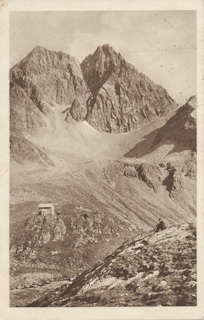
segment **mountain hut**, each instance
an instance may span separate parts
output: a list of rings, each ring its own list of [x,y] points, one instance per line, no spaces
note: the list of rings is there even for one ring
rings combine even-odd
[[[38,209],[40,214],[41,213],[43,215],[53,215],[55,214],[55,210],[54,205],[53,203],[49,203],[47,204],[39,204]]]

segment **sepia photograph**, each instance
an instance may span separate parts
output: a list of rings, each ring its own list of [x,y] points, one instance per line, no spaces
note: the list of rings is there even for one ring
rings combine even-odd
[[[196,245],[196,11],[156,11],[28,12],[10,12],[10,69],[9,73],[10,89],[10,307],[63,307],[197,306]]]
[[[31,6],[20,0],[16,2],[0,1],[0,15],[6,23],[0,23],[0,29],[8,36],[0,37],[4,55],[0,55],[2,78],[7,74],[4,87],[0,84],[2,100],[8,98],[0,117],[2,131],[0,167],[0,191],[1,209],[4,214],[0,227],[2,264],[0,282],[4,296],[1,309],[7,320],[114,319],[191,319],[200,319],[203,308],[201,297],[203,293],[203,194],[203,96],[200,89],[203,85],[199,81],[203,73],[200,30],[201,16],[196,8],[190,6],[140,6],[122,5],[120,9],[115,5],[93,6],[86,1],[87,6],[67,5],[59,0],[59,7],[51,1],[49,5],[31,1]]]

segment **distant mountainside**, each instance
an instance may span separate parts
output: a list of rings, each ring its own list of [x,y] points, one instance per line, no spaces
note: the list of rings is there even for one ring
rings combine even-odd
[[[45,132],[49,127],[53,130],[56,130],[57,113],[64,112],[64,121],[70,122],[74,120],[79,121],[85,120],[97,130],[112,133],[128,132],[133,131],[159,117],[166,116],[176,108],[175,102],[163,88],[154,84],[148,77],[141,73],[139,73],[135,67],[125,61],[123,57],[115,52],[112,47],[108,45],[101,46],[103,47],[98,47],[94,54],[89,56],[82,62],[81,67],[77,59],[71,57],[67,54],[48,50],[42,47],[36,47],[21,61],[10,70],[10,126],[12,134],[12,142],[14,144],[13,136],[17,133],[27,139],[31,136],[38,133],[43,127]],[[29,156],[24,155],[26,159],[31,159],[33,155],[33,151]],[[21,145],[24,150],[23,137],[21,137]],[[12,148],[11,155],[13,159],[13,153],[16,148]],[[38,161],[43,161],[39,156]],[[21,159],[14,155],[15,159]]]
[[[165,89],[160,86],[154,84],[146,75],[139,73],[137,69],[123,58],[120,53],[116,53],[112,47],[108,44],[101,47],[99,46],[93,55],[89,55],[82,63],[81,66],[84,77],[93,95],[87,102],[88,111],[86,119],[96,130],[115,133],[132,131],[158,117],[166,116],[176,108],[176,103],[170,96]]]
[[[92,268],[84,272],[74,280],[70,286],[66,284],[60,287],[28,305],[30,307],[60,307],[111,306],[191,306],[196,306],[196,230],[193,225],[185,224],[178,226],[174,226],[158,233],[154,233],[138,236],[126,242],[114,252]]]

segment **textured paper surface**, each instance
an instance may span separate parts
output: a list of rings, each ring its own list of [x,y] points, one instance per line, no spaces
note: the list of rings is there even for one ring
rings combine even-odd
[[[1,210],[0,239],[1,268],[0,277],[0,319],[24,320],[39,319],[104,319],[204,319],[204,249],[203,226],[203,196],[204,192],[203,183],[203,132],[203,79],[204,75],[203,70],[203,0],[195,1],[190,0],[178,1],[151,0],[149,1],[130,0],[122,1],[96,1],[78,0],[72,1],[68,0],[48,1],[44,0],[38,1],[28,1],[12,0],[10,1],[0,1],[0,59],[1,71],[0,75],[1,79],[0,84],[1,101],[0,116],[0,146],[1,150],[0,157],[0,206]],[[97,11],[107,11],[118,10],[123,11],[130,10],[196,10],[197,18],[197,108],[198,121],[197,126],[198,163],[197,197],[198,255],[198,298],[196,307],[154,307],[110,308],[106,307],[102,308],[12,308],[9,307],[9,69],[10,65],[9,58],[9,13],[17,11]]]

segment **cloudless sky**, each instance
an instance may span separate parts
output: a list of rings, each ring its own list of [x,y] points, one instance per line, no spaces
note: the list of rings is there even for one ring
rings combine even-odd
[[[13,66],[26,56],[35,46],[42,46],[50,50],[65,52],[77,58],[80,62],[88,55],[93,53],[99,45],[108,43],[128,61],[157,84],[162,85],[177,102],[184,103],[188,98],[196,93],[196,11],[190,11],[90,11],[76,12],[72,11],[44,12],[10,12],[10,66]]]

